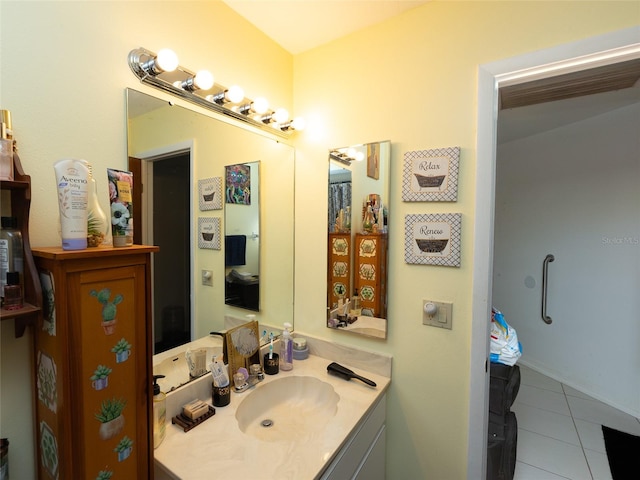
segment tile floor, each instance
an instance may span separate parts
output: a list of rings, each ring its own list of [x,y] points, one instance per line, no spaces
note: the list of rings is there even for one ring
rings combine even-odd
[[[592,398],[574,389],[521,365],[521,386],[512,408],[516,415],[518,426],[517,461],[514,480],[611,480],[601,427],[602,424],[640,436],[640,420]]]

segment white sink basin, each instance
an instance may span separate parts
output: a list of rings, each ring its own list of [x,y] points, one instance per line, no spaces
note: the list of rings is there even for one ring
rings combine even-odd
[[[322,432],[329,421],[336,414],[339,397],[332,385],[311,376],[288,376],[258,386],[252,391],[242,394],[247,396],[237,408],[236,417],[240,430],[246,434],[266,442],[287,441],[296,441]]]

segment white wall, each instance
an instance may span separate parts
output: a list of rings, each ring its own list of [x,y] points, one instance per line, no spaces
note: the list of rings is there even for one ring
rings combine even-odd
[[[640,105],[636,104],[570,125],[503,145],[498,147],[494,263],[493,304],[503,312],[507,321],[515,328],[524,350],[522,362],[635,416],[640,416],[640,357],[638,312],[640,308],[640,206],[640,140],[638,136],[640,121]],[[555,255],[555,261],[549,264],[548,311],[554,322],[548,326],[541,319],[541,287],[542,261],[548,253]]]

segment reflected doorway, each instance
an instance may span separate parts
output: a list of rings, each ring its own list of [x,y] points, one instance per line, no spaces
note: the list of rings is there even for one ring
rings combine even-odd
[[[135,242],[155,245],[160,247],[160,251],[154,254],[152,263],[153,289],[154,355],[191,341],[191,284],[190,191],[190,151],[170,153],[156,158],[149,158],[142,160],[130,159],[130,168],[143,182],[140,194],[140,225],[134,226]]]

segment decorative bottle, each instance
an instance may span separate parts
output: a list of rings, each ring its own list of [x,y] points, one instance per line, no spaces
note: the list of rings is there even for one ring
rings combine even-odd
[[[363,229],[366,233],[370,233],[374,230],[374,225],[376,224],[371,205],[368,202],[363,221]]]
[[[93,176],[91,164],[85,160],[81,160],[87,167],[89,171],[88,206],[87,219],[87,247],[96,247],[100,245],[104,242],[108,229],[107,218],[99,203],[97,189],[97,184]]]

